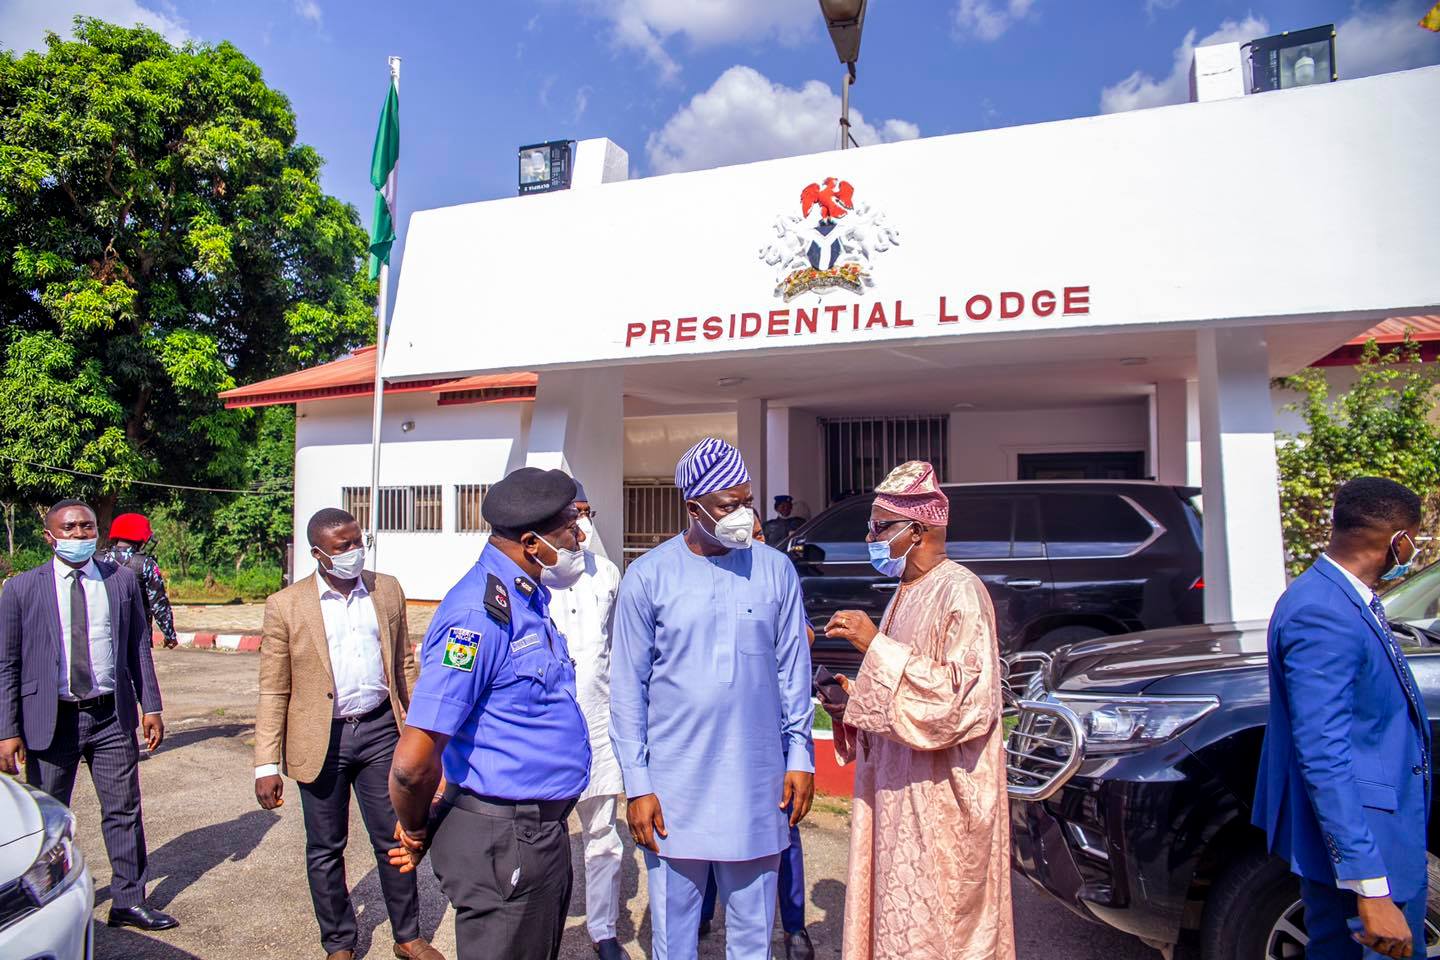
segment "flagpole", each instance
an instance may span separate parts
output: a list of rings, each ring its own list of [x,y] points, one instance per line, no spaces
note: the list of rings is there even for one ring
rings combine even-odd
[[[381,453],[381,434],[383,414],[383,363],[385,348],[389,293],[389,264],[388,257],[379,266],[376,324],[375,371],[372,432],[372,477],[369,505],[369,565],[372,570],[377,569],[378,544],[377,540],[378,526]],[[391,56],[388,60],[391,82],[398,97],[401,57]],[[392,209],[398,210],[398,206],[392,200]],[[395,180],[398,187],[398,175]]]

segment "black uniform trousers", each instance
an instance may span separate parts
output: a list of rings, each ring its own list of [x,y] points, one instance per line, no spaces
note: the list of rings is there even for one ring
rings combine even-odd
[[[447,791],[447,810],[436,828],[430,850],[434,871],[455,910],[457,960],[555,960],[558,956],[570,899],[573,876],[567,821],[575,800],[526,803],[479,797],[453,788]]]
[[[59,700],[53,740],[47,749],[27,751],[26,782],[69,806],[81,759],[88,765],[101,809],[102,834],[112,869],[111,894],[112,906],[123,908],[141,906],[145,899],[147,854],[142,821],[138,748],[135,731],[124,729],[116,713],[113,693],[81,702]]]
[[[378,877],[396,943],[408,942],[420,936],[417,881],[414,873],[403,874],[390,865],[387,851],[395,845],[396,816],[389,797],[388,780],[399,733],[389,700],[361,717],[333,721],[328,752],[320,774],[313,782],[299,784],[305,829],[308,881],[323,946],[328,953],[355,948],[357,939],[357,921],[347,885],[344,856],[349,834],[351,792],[353,788],[376,859]]]

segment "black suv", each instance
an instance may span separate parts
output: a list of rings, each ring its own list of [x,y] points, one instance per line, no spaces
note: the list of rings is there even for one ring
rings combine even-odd
[[[1016,870],[1081,916],[1127,932],[1168,953],[1186,931],[1198,931],[1201,960],[1300,960],[1307,942],[1298,883],[1285,862],[1267,854],[1264,834],[1249,823],[1269,703],[1265,623],[1182,627],[1090,641],[1057,651],[1052,659],[1038,653],[1012,655],[1007,709],[1013,864]],[[1440,634],[1435,633],[1440,601],[1439,563],[1385,597],[1386,606],[1425,701],[1432,732],[1440,743]],[[1424,957],[1440,957],[1440,802],[1431,809],[1428,843],[1430,884]]]
[[[985,582],[995,607],[1001,651],[1051,650],[1068,643],[1130,631],[1202,622],[1203,615],[1201,531],[1199,515],[1191,502],[1200,491],[1143,481],[1027,481],[1023,482],[944,485],[952,505],[947,535],[949,556],[969,568]],[[878,622],[898,581],[880,576],[869,564],[865,537],[873,496],[865,495],[844,500],[821,513],[776,547],[787,551],[799,570],[809,620],[817,633],[838,609],[864,609]],[[832,669],[853,673],[861,658],[849,644],[818,635],[811,659]]]

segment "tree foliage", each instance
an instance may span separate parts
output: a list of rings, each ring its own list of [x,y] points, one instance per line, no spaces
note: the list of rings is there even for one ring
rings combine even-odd
[[[1356,476],[1384,476],[1412,488],[1424,499],[1424,533],[1435,534],[1440,496],[1440,433],[1432,419],[1440,393],[1440,379],[1434,363],[1423,363],[1418,345],[1408,339],[1396,349],[1382,352],[1373,339],[1365,344],[1354,385],[1332,398],[1329,383],[1321,370],[1311,368],[1278,381],[1278,385],[1303,395],[1291,408],[1301,413],[1307,431],[1297,435],[1277,434],[1282,525],[1289,571],[1296,576],[1313,563],[1329,539],[1332,501],[1337,487]]]
[[[172,46],[156,32],[77,17],[74,41],[49,35],[46,51],[0,55],[0,436],[0,500],[47,501],[63,495],[91,497],[105,520],[119,498],[144,499],[134,481],[230,486],[276,482],[273,442],[279,418],[223,409],[216,392],[337,355],[368,340],[375,288],[362,271],[367,238],[353,209],[319,189],[320,156],[296,139],[296,119],[287,97],[267,86],[258,67],[230,44]],[[274,549],[277,517],[290,518],[281,496],[221,505],[219,536],[240,549]],[[27,462],[101,475],[96,479],[38,469]],[[274,505],[274,515],[261,519],[259,504]]]

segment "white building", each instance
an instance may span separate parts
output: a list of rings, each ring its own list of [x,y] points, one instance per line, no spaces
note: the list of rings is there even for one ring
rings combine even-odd
[[[949,481],[1019,479],[1039,475],[1135,475],[1204,486],[1207,620],[1265,616],[1284,585],[1273,444],[1276,416],[1269,380],[1322,359],[1384,319],[1440,312],[1440,233],[1432,161],[1440,152],[1440,67],[1395,74],[1204,103],[891,144],[641,180],[624,180],[624,154],[606,140],[580,143],[573,190],[414,213],[387,351],[381,524],[377,562],[418,598],[439,598],[479,552],[482,487],[519,465],[562,466],[581,478],[598,510],[598,548],[614,557],[677,528],[678,499],[666,484],[680,452],[704,434],[727,436],[742,447],[762,500],[786,491],[815,511],[909,457],[933,459]],[[370,406],[365,376],[335,368],[374,366],[368,354],[230,392],[228,403],[297,403],[296,540],[316,508],[368,501]],[[807,274],[811,255],[832,271]]]

